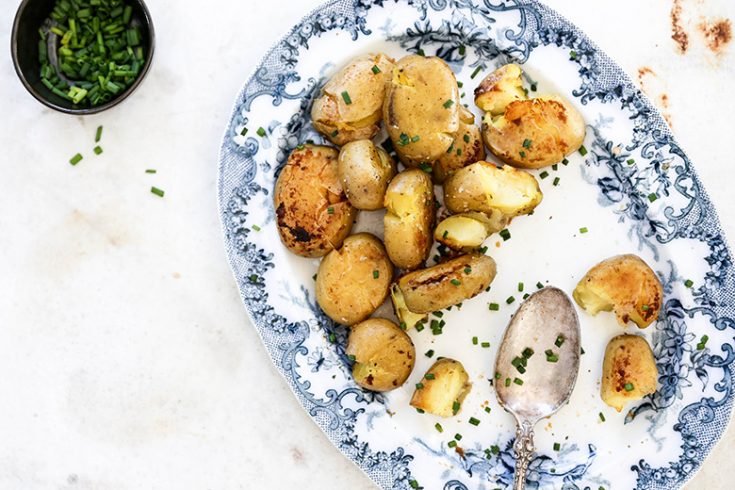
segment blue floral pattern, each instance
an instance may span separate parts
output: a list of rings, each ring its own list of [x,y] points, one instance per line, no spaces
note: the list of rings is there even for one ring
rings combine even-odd
[[[599,107],[600,114],[592,129],[581,177],[598,190],[598,203],[627,228],[632,245],[652,255],[668,298],[652,338],[660,376],[658,391],[627,413],[625,423],[634,424],[645,418],[652,441],[681,441],[677,456],[661,467],[641,458],[631,465],[637,489],[678,489],[695,473],[724,430],[732,410],[735,375],[733,263],[711,203],[684,151],[678,146],[661,116],[626,75],[577,28],[542,4],[532,1],[470,0],[334,0],[304,17],[265,57],[239,95],[222,144],[220,162],[219,201],[227,251],[245,305],[274,362],[307,411],[338,448],[382,488],[442,488],[452,490],[475,488],[511,488],[513,475],[512,432],[491,447],[465,447],[461,453],[417,438],[386,448],[370,436],[373,421],[386,413],[385,395],[363,391],[350,382],[350,362],[344,351],[348,331],[330,320],[315,304],[309,277],[294,280],[280,262],[271,240],[255,236],[259,227],[274,223],[270,192],[291,149],[307,140],[322,141],[309,122],[309,108],[323,80],[319,69],[303,70],[300,64],[314,46],[339,34],[354,42],[377,37],[406,51],[440,56],[456,69],[481,70],[506,62],[531,62],[535,49],[555,49],[566,54],[577,75],[577,84],[566,95],[582,105]],[[615,488],[614,475],[598,473],[594,465],[598,451],[594,444],[573,444],[554,457],[538,453],[529,470],[528,488]],[[690,258],[701,262],[702,280],[689,290],[666,248],[682,241],[697,243],[706,254]],[[418,470],[418,461],[429,458],[453,469],[428,476]],[[398,30],[389,17],[383,24],[372,19],[398,8],[410,22]],[[630,129],[623,138],[612,140],[609,128],[622,119]],[[262,138],[245,130],[256,123],[266,130]],[[714,340],[704,343],[704,331]]]

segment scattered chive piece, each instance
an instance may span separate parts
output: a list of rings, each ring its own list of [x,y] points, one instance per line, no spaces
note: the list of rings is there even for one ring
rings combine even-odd
[[[700,342],[697,345],[697,350],[704,350],[709,339],[708,335],[703,335],[701,338]]]
[[[470,136],[467,134],[465,134],[463,138],[463,140],[466,142],[464,143],[469,143],[470,141]]]
[[[567,164],[568,166],[569,162],[567,158],[565,158],[562,160],[562,164],[566,166]]]
[[[446,445],[451,448],[455,448],[457,446],[457,442],[453,440],[452,440]]]
[[[458,88],[462,88],[463,86],[463,82],[459,81],[457,82]]]
[[[583,156],[587,155],[588,152],[585,146],[583,145],[581,146],[580,146],[579,150],[578,150],[581,156]]]
[[[419,166],[419,168],[423,171],[427,173],[432,173],[433,171],[433,170],[432,166],[426,163],[421,163]]]
[[[546,171],[544,171],[540,173],[539,176],[541,179],[544,179],[549,176],[549,173]]]
[[[585,353],[585,352],[584,348],[581,348],[581,355],[584,355]]]
[[[420,414],[424,414],[425,412],[424,410],[420,408],[416,408],[416,411]]]
[[[469,422],[471,424],[475,426],[477,426],[480,424],[480,420],[474,417],[470,417]]]
[[[409,482],[410,487],[416,490],[420,489],[419,488],[419,485],[417,481],[412,479]],[[423,413],[423,411],[419,412],[422,413]],[[419,408],[418,410],[420,410]]]
[[[250,282],[255,284],[258,283],[259,277],[258,275],[254,274],[253,274],[249,276],[249,280]]]
[[[247,127],[244,126],[240,133],[241,136],[246,136],[248,132],[249,131]]]
[[[419,332],[423,331],[424,327],[423,323],[418,322],[415,326],[416,331]],[[407,328],[405,322],[401,322],[401,325],[400,325],[403,330],[406,330]]]
[[[417,390],[420,390],[424,388],[424,387],[423,383],[418,382],[415,386]]]
[[[341,95],[345,103],[345,104],[350,105],[352,104],[352,101],[348,92],[347,91],[343,91]]]
[[[261,137],[267,136],[266,135],[266,131],[263,127],[259,127],[257,131],[257,134]]]
[[[487,407],[484,407],[485,412],[487,413],[491,413],[491,408],[489,406],[485,406]]]
[[[420,136],[418,135],[416,135],[411,138],[411,142],[415,143],[416,142],[420,141]]]
[[[496,455],[499,454],[500,450],[499,446],[495,445],[492,445],[490,449],[492,453],[492,454]]]
[[[558,170],[558,164],[553,164],[552,167],[553,170],[556,171]]]
[[[511,380],[510,378],[506,378],[505,381],[505,386],[508,387],[511,385]]]
[[[347,356],[349,360],[354,362],[356,359],[356,357],[354,355],[350,354],[348,355]]]
[[[429,349],[425,354],[425,356],[430,358],[433,357],[434,353],[434,350]]]
[[[468,266],[464,268],[464,273],[469,275],[472,271],[471,267],[469,266]]]
[[[93,150],[93,152],[96,154],[94,155],[99,155],[103,153],[103,149],[99,146],[95,146]]]
[[[564,336],[560,334],[561,335],[558,335],[556,339],[555,344],[557,347],[561,347],[564,344],[565,340]]]
[[[69,161],[69,163],[73,166],[77,165],[83,158],[83,156],[79,153],[78,153],[72,157]]]
[[[435,316],[441,318],[443,317],[443,312],[439,311],[438,311],[431,313]]]
[[[522,144],[523,147],[527,149],[531,148],[532,140],[529,139],[525,139]]]
[[[553,182],[554,187],[555,186],[558,186],[559,182],[560,182],[560,178],[558,177],[556,177]]]
[[[601,486],[597,489],[600,490],[606,490],[605,487]]]
[[[497,303],[490,303],[488,306],[489,310],[492,311],[498,311],[499,309],[499,304]]]
[[[334,213],[334,208],[330,206],[330,207],[327,208],[327,210],[328,214],[333,215]]]
[[[102,131],[103,133],[103,126],[101,125],[97,127],[95,137],[95,143],[97,143],[101,141]],[[246,127],[245,129],[244,127],[245,131],[247,131]]]
[[[482,342],[481,345],[482,348],[488,348],[490,347],[490,343],[488,342]]]
[[[692,287],[694,283],[691,280],[687,279],[684,283],[685,287],[690,288]]]
[[[556,354],[551,354],[553,355],[547,355],[547,359],[546,357],[547,362],[552,363],[554,363],[558,362],[559,358]]]
[[[471,79],[474,79],[482,70],[483,69],[482,66],[478,66],[474,71],[471,76]]]
[[[570,52],[570,58],[571,60],[575,60],[577,58],[577,54],[576,51],[572,50]]]
[[[378,279],[380,274],[378,270],[374,270],[373,273],[373,277],[374,279]]]
[[[531,294],[525,293],[523,296],[523,300],[527,299],[530,295]]]
[[[629,392],[634,390],[634,385],[631,383],[627,383],[624,385],[624,389]]]
[[[381,73],[381,72],[380,68],[376,65],[375,64],[372,68],[372,72],[377,75],[377,74]]]
[[[651,203],[657,200],[658,199],[658,195],[654,193],[652,193],[648,195],[648,199]]]
[[[632,158],[631,158],[627,160],[627,164],[629,165],[633,165],[635,162],[636,161]]]
[[[157,172],[157,170],[155,169],[149,169],[145,170],[145,173],[150,174],[156,174]]]
[[[520,150],[519,154],[521,158],[525,158],[526,156],[526,155],[525,151]]]
[[[331,333],[330,333],[328,337],[328,340],[332,343],[336,343],[336,338],[335,334]]]
[[[478,337],[476,336],[475,335],[472,339],[472,344],[474,345],[478,345]]]
[[[456,279],[453,279],[449,282],[455,286],[460,286],[462,282]]]
[[[600,421],[605,422],[606,420],[604,415],[601,411],[599,414]]]
[[[516,299],[512,296],[511,296],[507,298],[506,301],[507,304],[512,304],[515,300]]]
[[[257,232],[261,231],[261,229],[258,225],[254,224],[253,226],[252,224],[252,229],[256,231]]]
[[[454,439],[458,441],[460,441],[462,439],[462,435],[458,433],[454,435]]]
[[[444,108],[449,109],[453,104],[454,106],[454,101],[450,99],[448,99],[443,105]]]
[[[314,274],[312,277],[313,280],[315,281],[317,277],[317,274]]]
[[[481,254],[485,254],[487,252],[488,248],[487,246],[483,246],[478,250]]]
[[[466,51],[466,47],[464,44],[460,44],[459,48],[458,49],[460,55],[463,56],[464,56]]]
[[[435,425],[435,429],[440,433],[443,433],[443,428],[440,423],[436,423]]]
[[[511,238],[511,234],[509,230],[507,229],[502,229],[499,234],[503,239],[505,241],[509,240]]]
[[[335,129],[331,134],[332,137],[336,137],[339,133],[339,130]]]
[[[584,234],[588,232],[589,231],[587,227],[583,227],[579,229],[579,232],[582,234]]]
[[[516,378],[512,381],[516,384],[520,386],[521,385],[523,385],[523,380],[519,378]]]
[[[518,290],[519,292],[523,292],[524,290],[524,284],[523,282],[519,282],[518,285]]]
[[[428,380],[434,380],[435,378],[435,374],[431,373],[426,373],[428,374],[425,374],[424,378]]]
[[[498,372],[496,372],[495,375],[495,379],[498,380],[501,378],[501,374]]]
[[[461,407],[461,406],[459,402],[455,400],[453,403],[452,410],[455,415],[457,414]]]
[[[536,287],[539,289],[543,289],[544,285],[540,282],[537,282]]]
[[[560,449],[560,443],[554,443],[553,447],[554,451],[559,451]]]
[[[529,359],[533,356],[534,352],[532,348],[528,347],[523,350],[522,355],[524,358]]]
[[[160,189],[155,187],[151,187],[151,193],[152,193],[162,198],[164,197],[164,191]]]
[[[296,150],[302,151],[305,147],[305,145],[304,144],[300,144],[296,146]]]
[[[645,304],[641,306],[641,310],[643,311],[647,311],[649,310],[649,306]]]

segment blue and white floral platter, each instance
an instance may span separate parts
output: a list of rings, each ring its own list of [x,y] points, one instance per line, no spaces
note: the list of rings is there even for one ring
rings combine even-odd
[[[735,271],[716,213],[687,156],[673,138],[662,117],[625,74],[577,28],[544,5],[534,1],[466,0],[333,0],[306,16],[267,55],[239,94],[220,152],[219,200],[227,252],[247,310],[275,364],[302,405],[337,448],[383,489],[503,489],[512,487],[514,422],[498,405],[489,379],[502,333],[524,293],[537,288],[537,283],[555,285],[570,293],[583,274],[599,260],[619,253],[637,253],[653,266],[665,287],[665,303],[658,322],[642,332],[653,346],[659,371],[658,392],[620,414],[605,405],[599,397],[602,357],[608,340],[623,331],[611,314],[580,314],[584,351],[579,379],[570,404],[537,428],[537,452],[529,470],[529,489],[679,489],[694,475],[725,430],[732,409],[735,374]],[[540,180],[545,199],[533,216],[515,219],[508,242],[491,236],[486,243],[500,270],[490,291],[444,314],[444,335],[434,336],[430,329],[410,332],[418,354],[415,370],[404,387],[385,395],[364,391],[353,383],[344,349],[347,331],[327,318],[315,304],[313,278],[319,262],[294,256],[279,242],[271,199],[275,181],[292,148],[308,140],[323,141],[310,124],[310,105],[319,88],[340,66],[359,54],[380,51],[398,58],[411,52],[439,56],[448,62],[464,85],[465,101],[473,111],[472,90],[494,68],[510,61],[520,63],[539,93],[559,93],[571,100],[589,122],[585,156],[578,153]],[[434,360],[422,354],[431,349],[437,354],[462,360],[475,384],[459,416],[445,421],[415,411],[407,405],[415,384]],[[362,213],[356,229],[382,234],[380,213]],[[461,453],[447,445],[459,432]],[[488,311],[490,302],[501,304],[500,311]],[[470,416],[480,420],[478,427],[468,423]],[[441,421],[443,433],[434,428]]]

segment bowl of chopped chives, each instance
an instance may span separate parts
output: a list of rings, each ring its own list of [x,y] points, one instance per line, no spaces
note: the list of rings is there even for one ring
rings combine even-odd
[[[63,112],[77,115],[96,114],[116,105],[136,90],[149,70],[154,52],[154,30],[149,11],[142,0],[23,0],[18,8],[11,35],[11,51],[16,72],[28,92],[47,107]]]

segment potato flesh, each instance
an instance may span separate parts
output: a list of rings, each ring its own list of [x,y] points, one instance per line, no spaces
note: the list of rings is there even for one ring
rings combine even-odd
[[[654,355],[648,343],[643,337],[632,335],[622,335],[613,338],[607,346],[603,363],[603,374],[601,386],[601,397],[606,404],[621,412],[627,403],[641,399],[645,396],[655,392],[658,375]]]
[[[414,328],[418,324],[426,321],[428,317],[427,314],[423,314],[415,313],[409,310],[405,303],[405,299],[402,292],[396,283],[391,286],[391,298],[395,313],[401,323],[408,329]]]
[[[372,318],[357,324],[351,328],[346,353],[354,357],[353,376],[356,382],[365,389],[382,392],[392,390],[401,386],[412,372],[415,360],[415,349],[408,335],[392,322],[381,318]]]
[[[475,90],[475,102],[478,107],[494,116],[502,114],[504,112],[507,105],[516,100],[524,100],[527,98],[525,90],[523,89],[522,72],[521,68],[516,64],[509,64],[503,66],[487,76]]]
[[[392,78],[388,84],[383,111],[386,128],[401,161],[410,168],[424,164],[431,165],[444,154],[453,142],[460,125],[459,102],[459,91],[454,73],[441,58],[411,55],[403,58],[396,64]]]
[[[388,258],[382,243],[375,237],[365,232],[348,237],[341,248],[333,251],[324,258],[320,264],[316,280],[316,296],[317,302],[324,312],[335,321],[344,325],[352,325],[363,320],[373,313],[383,302],[387,296],[393,273],[393,267]]]
[[[405,275],[399,279],[398,285],[403,295],[406,306],[412,312],[422,314],[444,309],[476,296],[485,290],[495,278],[496,272],[496,264],[492,258],[481,254],[467,254],[429,268],[415,271]]]
[[[351,230],[356,211],[347,199],[338,176],[336,150],[323,146],[306,145],[301,149],[294,150],[290,156],[277,181],[274,194],[274,203],[279,234],[283,243],[291,252],[306,257],[322,257],[335,248],[340,246]]]
[[[383,207],[385,193],[389,182],[396,173],[395,164],[388,154],[382,148],[378,148],[369,140],[359,140],[348,143],[342,147],[339,157],[338,170],[340,179],[350,202],[355,208],[363,210],[377,210]]]
[[[382,118],[382,107],[385,96],[385,82],[391,77],[395,61],[383,54],[364,55],[353,60],[329,80],[322,89],[321,95],[315,100],[312,109],[312,120],[315,128],[327,137],[333,144],[340,145],[360,139],[371,139],[379,130],[379,123]],[[379,74],[373,71],[374,66],[378,66]],[[347,93],[347,99],[343,94]]]
[[[472,388],[469,380],[469,376],[460,362],[449,358],[444,358],[436,362],[427,372],[421,381],[422,387],[415,390],[410,403],[411,406],[431,414],[446,418],[456,415],[461,409],[462,402]],[[455,403],[460,405],[456,411]]]
[[[505,166],[501,169],[491,163],[482,161],[471,165],[460,170],[445,182],[444,189],[445,204],[452,213],[475,212],[480,212],[488,214],[499,212],[508,218],[530,213],[543,200],[543,195],[534,176],[524,171]]]
[[[599,311],[613,311],[621,325],[626,326],[628,321],[632,321],[640,328],[646,328],[657,319],[663,300],[663,288],[654,271],[638,256],[627,254],[613,257],[605,260],[593,267],[580,281],[573,292],[573,296],[578,305],[592,315],[596,315]]]

